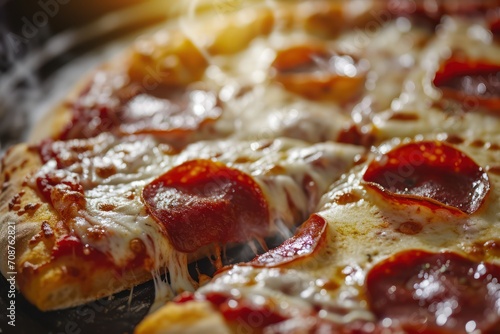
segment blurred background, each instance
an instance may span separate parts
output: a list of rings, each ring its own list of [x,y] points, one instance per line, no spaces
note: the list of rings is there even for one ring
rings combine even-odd
[[[26,139],[31,125],[37,122],[47,110],[63,99],[69,90],[81,77],[130,43],[141,33],[167,19],[183,1],[170,0],[0,0],[0,154],[10,145]]]

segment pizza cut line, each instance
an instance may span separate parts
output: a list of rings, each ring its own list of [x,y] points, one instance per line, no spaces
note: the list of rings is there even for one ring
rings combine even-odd
[[[494,333],[500,331],[499,204],[500,198],[500,124],[499,111],[500,45],[498,41],[498,1],[376,1],[242,2],[241,8],[223,14],[213,13],[205,3],[151,35],[142,37],[130,48],[91,74],[33,132],[29,143],[12,146],[2,159],[0,178],[0,247],[7,249],[8,223],[16,222],[18,288],[27,299],[42,311],[71,307],[154,280],[157,296],[151,312],[136,328],[137,334],[186,332],[315,333]],[[225,250],[247,243],[259,243],[266,252],[245,263],[226,263]],[[217,274],[212,278],[190,276],[188,263],[209,257]],[[280,235],[289,236],[282,244],[268,250],[264,239]]]

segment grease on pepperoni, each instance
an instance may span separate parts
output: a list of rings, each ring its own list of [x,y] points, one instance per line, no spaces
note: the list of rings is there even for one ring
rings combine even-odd
[[[192,252],[203,246],[214,243],[225,244],[231,242],[243,242],[258,237],[264,237],[269,229],[270,219],[267,201],[261,189],[252,177],[238,170],[228,167],[222,163],[200,159],[186,162],[172,169],[153,181],[144,188],[142,193],[143,199],[149,211],[156,221],[163,225],[171,242],[176,249],[183,252]]]
[[[341,103],[349,102],[358,96],[364,87],[365,77],[368,67],[366,61],[359,61],[348,55],[344,55],[336,54],[320,46],[308,45],[304,46],[297,46],[287,49],[278,51],[276,58],[272,65],[272,75],[276,81],[280,83],[289,91],[313,100],[332,100]]]
[[[161,87],[145,92],[136,92],[130,87],[126,87],[116,90],[103,84],[94,84],[78,100],[73,107],[73,117],[61,135],[61,139],[84,138],[94,137],[103,132],[112,132],[118,135],[141,134],[145,133],[159,135],[175,144],[189,142],[189,137],[204,126],[213,122],[221,116],[222,110],[219,100],[215,92],[199,89],[169,88]],[[101,92],[112,91],[107,95]]]
[[[399,203],[424,205],[432,209],[445,208],[457,214],[471,214],[479,209],[490,189],[489,179],[485,171],[470,158],[459,150],[445,143],[434,141],[423,141],[410,143],[397,147],[386,154],[371,162],[363,176],[366,185],[382,194],[388,200]]]
[[[327,223],[321,216],[314,214],[298,228],[294,236],[286,240],[279,246],[253,259],[249,264],[258,267],[274,267],[286,264],[309,256],[315,252],[320,244],[325,241]]]
[[[417,250],[409,250],[397,254],[378,264],[370,270],[366,278],[366,289],[370,307],[379,319],[389,318],[394,323],[399,323],[407,330],[413,332],[448,333],[481,331],[485,332],[500,327],[500,267],[492,264],[474,262],[457,254],[448,252],[438,253],[433,253]]]
[[[500,65],[481,60],[475,60],[460,58],[454,55],[443,64],[436,74],[433,80],[434,86],[440,89],[445,98],[456,100],[462,104],[465,110],[473,110],[479,107],[485,108],[493,113],[500,114]]]

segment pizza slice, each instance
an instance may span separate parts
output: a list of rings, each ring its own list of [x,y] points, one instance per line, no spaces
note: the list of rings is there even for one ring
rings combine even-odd
[[[258,2],[252,3],[242,2],[240,7],[223,15],[199,8],[172,21],[156,33],[140,38],[136,43],[85,79],[81,83],[60,107],[49,114],[44,126],[38,127],[31,139],[35,141],[49,137],[62,140],[93,137],[103,132],[110,132],[118,136],[137,134],[152,134],[179,148],[199,140],[233,137],[243,140],[282,137],[288,137],[310,142],[333,141],[369,146],[376,135],[371,126],[372,114],[390,107],[393,99],[400,95],[403,82],[412,67],[412,60],[418,58],[426,41],[434,35],[432,31],[417,26],[407,30],[398,28],[397,16],[380,1],[365,1],[352,5],[345,2],[317,1],[313,4],[277,2],[273,4]],[[365,29],[371,29],[368,37]]]
[[[162,289],[165,295],[193,289],[196,285],[187,272],[187,261],[214,255],[220,266],[221,248],[253,240],[261,241],[267,236],[286,231],[309,215],[329,185],[349,167],[362,149],[354,146],[325,143],[312,145],[289,139],[279,139],[254,142],[233,140],[200,142],[190,145],[180,152],[150,136],[118,137],[105,133],[91,139],[62,141],[46,141],[36,147],[20,145],[11,148],[2,161],[2,191],[0,195],[2,230],[15,223],[18,255],[16,266],[19,288],[26,298],[42,310],[56,309],[75,305],[125,289],[154,277],[160,282],[159,275],[168,269],[172,286]],[[2,249],[7,247],[7,233],[2,233]],[[6,264],[2,264],[2,272],[7,273]]]
[[[453,333],[496,333],[500,328],[500,255],[498,251],[499,229],[498,203],[500,192],[498,136],[492,136],[480,148],[473,139],[464,139],[460,144],[447,142],[447,135],[432,136],[386,142],[370,153],[323,196],[319,210],[299,227],[294,236],[275,248],[249,262],[222,269],[213,280],[194,293],[185,293],[145,319],[136,329],[136,334],[187,332],[196,333],[206,328],[223,333]]]

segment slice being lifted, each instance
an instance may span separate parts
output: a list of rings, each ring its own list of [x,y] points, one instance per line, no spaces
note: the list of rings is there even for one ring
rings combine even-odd
[[[185,293],[145,319],[138,327],[136,333],[172,333],[180,323],[185,330],[196,329],[199,324],[221,328],[226,332],[267,333],[458,333],[495,333],[500,327],[500,255],[497,244],[500,239],[498,207],[500,196],[500,176],[496,167],[500,159],[500,150],[476,148],[473,139],[457,146],[446,142],[446,135],[439,135],[440,142],[432,138],[388,142],[367,155],[364,162],[353,167],[350,174],[338,181],[322,199],[319,212],[313,215],[298,229],[296,234],[281,245],[250,261],[221,270],[212,281],[194,293]],[[185,316],[198,311],[199,320],[186,321]]]
[[[288,229],[301,222],[315,207],[330,183],[347,170],[361,149],[353,146],[328,143],[309,145],[296,140],[280,139],[261,141],[234,141],[198,142],[187,147],[180,153],[148,136],[118,138],[107,133],[91,139],[45,142],[38,147],[22,145],[12,148],[3,160],[2,226],[15,221],[19,235],[17,270],[20,290],[30,301],[43,310],[60,308],[78,304],[128,288],[146,280],[168,268],[174,293],[193,289],[196,283],[191,280],[187,271],[187,262],[214,254],[220,257],[220,247],[267,237]]]

